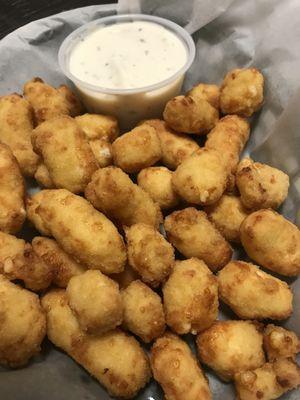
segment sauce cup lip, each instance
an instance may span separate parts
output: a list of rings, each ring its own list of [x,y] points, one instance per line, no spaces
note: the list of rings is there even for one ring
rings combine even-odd
[[[170,84],[185,73],[191,65],[195,57],[195,45],[192,37],[184,28],[170,20],[155,16],[144,14],[118,14],[94,20],[83,25],[75,30],[64,39],[58,51],[58,62],[61,69],[67,78],[68,78],[77,86],[83,89],[87,89],[93,92],[98,92],[104,94],[126,95],[153,91],[164,87]],[[154,84],[135,88],[121,89],[107,88],[91,84],[80,79],[75,76],[70,72],[66,56],[67,50],[74,46],[86,32],[99,25],[114,22],[124,22],[129,21],[147,21],[156,23],[170,30],[183,41],[187,51],[187,61],[179,70],[169,77]]]

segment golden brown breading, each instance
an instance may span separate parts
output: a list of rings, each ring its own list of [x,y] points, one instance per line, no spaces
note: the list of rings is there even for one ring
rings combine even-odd
[[[0,275],[0,303],[1,307],[0,316],[0,364],[11,367],[20,367],[28,363],[30,358],[40,352],[40,347],[46,333],[46,320],[40,304],[38,296],[10,282],[2,275]]]
[[[68,113],[71,117],[75,117],[83,113],[84,109],[83,105],[77,95],[66,85],[60,85],[57,89],[57,90],[63,97],[68,107]]]
[[[241,319],[256,319],[260,320],[265,319],[281,320],[287,318],[291,315],[293,308],[292,304],[293,296],[292,292],[286,282],[280,280],[260,270],[258,266],[241,261],[231,261],[218,273],[219,293],[221,300],[227,304]]]
[[[120,289],[126,289],[130,284],[132,282],[138,279],[139,277],[135,270],[127,263],[123,271],[117,274],[111,274],[110,277],[111,278],[115,280],[119,285]]]
[[[218,285],[215,277],[203,261],[196,258],[192,258],[182,261],[177,261],[173,270],[163,288],[163,299],[167,325],[178,334],[185,334],[190,333],[195,334],[210,327],[217,318],[218,312]]]
[[[240,229],[241,239],[244,248],[249,256],[261,266],[270,270],[286,276],[295,276],[300,274],[300,232],[297,226],[292,223],[279,214],[272,210],[259,210],[249,215],[243,222]]]
[[[124,327],[142,339],[146,343],[148,343],[162,335],[165,329],[165,320],[161,297],[140,280],[137,280],[128,285],[128,287],[121,292],[124,311],[123,327]]]
[[[248,371],[238,373],[235,377],[235,386],[239,400],[275,400],[288,391],[297,387],[300,383],[300,368],[292,359],[286,358],[282,358],[272,363],[266,363],[260,368]]]
[[[126,229],[126,236],[128,256],[128,261],[132,268],[140,275],[141,279],[152,287],[156,287],[166,280],[173,268],[175,260],[174,250],[171,244],[154,228],[149,225],[139,223],[131,226],[130,228]]]
[[[150,360],[153,373],[155,379],[161,386],[165,395],[165,399],[172,400],[211,400],[212,398],[207,379],[202,371],[200,366],[189,347],[184,341],[174,334],[167,333],[156,341],[152,347]]]
[[[267,355],[268,360],[272,362],[277,359],[290,357],[294,359],[296,354],[300,352],[300,341],[298,337],[295,332],[285,329],[280,326],[276,326],[272,324],[268,324],[264,331],[264,340],[263,342],[265,351]]]
[[[288,195],[289,181],[289,176],[280,170],[258,162],[255,162],[249,158],[245,158],[239,163],[236,176],[236,183],[241,195],[241,200],[245,207],[255,210],[266,208],[272,208],[277,209],[284,201]]]
[[[172,185],[172,178],[173,172],[165,167],[157,167],[149,167],[141,170],[138,175],[137,178],[138,185],[145,191],[149,194],[153,201],[160,205],[160,209],[167,209],[175,207],[180,202],[179,196],[175,192]]]
[[[222,83],[220,97],[220,107],[223,114],[237,114],[244,117],[248,117],[261,108],[263,101],[263,93],[264,79],[262,74],[255,68],[235,69],[227,73]]]
[[[18,94],[12,94],[10,95],[0,97],[0,141],[4,143],[10,147],[20,166],[21,171],[24,175],[32,177],[36,171],[39,161],[39,157],[33,150],[31,142],[31,135],[33,127],[33,113],[30,104]]]
[[[212,204],[219,200],[225,190],[227,182],[227,171],[221,155],[217,151],[212,149],[203,148],[198,150],[180,164],[174,173],[172,179],[172,183],[175,190],[181,197],[189,203],[201,205],[207,205]]]
[[[163,114],[164,119],[171,128],[177,131],[192,134],[202,135],[205,134],[213,128],[219,119],[219,115],[218,110],[207,101],[201,98],[188,96],[177,96],[167,102]]]
[[[65,288],[71,278],[71,277],[79,275],[85,272],[86,268],[65,252],[58,244],[55,240],[49,238],[36,236],[32,241],[32,246],[35,253],[51,268],[53,276],[51,282],[60,287]]]
[[[217,203],[205,207],[204,210],[207,214],[209,218],[224,237],[226,240],[231,241],[236,243],[240,243],[240,225],[250,212],[250,211],[245,208],[241,202],[240,197],[236,196],[228,195],[224,194]]]
[[[80,127],[83,131],[89,140],[102,139],[106,139],[107,141],[112,142],[119,136],[119,131],[118,122],[116,118],[112,116],[96,114],[90,114],[86,113],[75,118],[75,120]]]
[[[89,144],[93,152],[94,156],[97,161],[99,167],[102,168],[106,167],[113,164],[112,150],[112,146],[110,142],[109,142],[105,139],[97,139],[95,140],[91,140],[90,139]]]
[[[98,169],[98,165],[94,155],[85,136],[72,117],[62,116],[44,122],[34,129],[31,137],[34,149],[41,156],[48,171],[51,179],[57,188],[65,188],[75,193],[83,192],[86,186],[89,182],[93,173]]]
[[[32,197],[31,202],[30,218],[33,223],[37,222],[36,226],[38,230],[40,226],[40,221],[42,221],[42,227],[46,226],[46,232],[55,238],[64,251],[89,268],[94,269],[99,269],[104,273],[108,274],[121,272],[124,268],[126,260],[126,252],[125,245],[121,236],[112,222],[101,213],[95,210],[87,200],[64,189],[54,189],[41,191]]]
[[[165,218],[164,226],[167,234],[168,239],[185,257],[189,258],[196,257],[204,261],[212,271],[216,271],[220,269],[230,261],[232,254],[232,250],[230,246],[210,221],[209,221],[205,212],[204,212],[191,207],[185,209],[173,212]]]
[[[187,95],[192,97],[195,99],[201,99],[205,100],[213,106],[214,108],[219,109],[220,87],[214,84],[208,84],[200,83],[195,86],[189,91],[188,91]]]
[[[257,323],[250,321],[238,321],[229,320],[225,321],[217,321],[208,329],[197,336],[197,347],[200,360],[214,370],[223,381],[231,381],[234,377],[235,373],[257,368],[263,365],[265,361],[263,349],[263,336],[261,332],[261,328]]]
[[[47,190],[42,190],[32,195],[34,196],[28,196],[26,199],[26,209],[27,217],[28,219],[37,230],[43,235],[47,236],[51,236],[51,233],[37,212],[38,208],[40,205],[44,200],[45,195],[47,192]]]
[[[105,213],[109,217],[121,225],[130,226],[136,223],[145,223],[153,226],[157,228],[162,219],[162,217],[159,206],[155,204],[149,195],[137,185],[132,182],[128,175],[119,168],[110,166],[112,167],[101,168],[93,174],[92,179],[85,191],[86,198],[92,203],[94,207]]]
[[[41,163],[37,168],[36,173],[35,171],[34,177],[40,186],[50,189],[55,188],[55,186],[52,179],[51,178],[48,170],[45,164]]]
[[[148,359],[146,354],[135,339],[118,330],[114,330],[100,336],[94,336],[85,334],[80,328],[76,319],[68,305],[65,290],[59,289],[48,292],[42,299],[42,305],[46,312],[47,318],[47,334],[49,339],[57,346],[66,352],[100,382],[108,391],[110,395],[118,397],[129,398],[133,398],[142,387],[144,387],[151,377],[151,373]]]
[[[16,233],[22,228],[26,215],[24,202],[25,194],[25,185],[18,163],[11,150],[8,146],[0,142],[0,230],[7,233]]]

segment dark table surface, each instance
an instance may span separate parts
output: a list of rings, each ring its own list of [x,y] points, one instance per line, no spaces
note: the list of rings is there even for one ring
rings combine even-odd
[[[96,1],[88,0],[0,0],[0,39],[12,31],[25,24],[37,19],[43,18],[48,16],[54,14],[71,9],[85,6],[101,4],[115,3],[117,0],[100,0]]]

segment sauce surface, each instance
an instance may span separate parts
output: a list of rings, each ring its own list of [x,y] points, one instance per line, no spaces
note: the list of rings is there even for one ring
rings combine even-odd
[[[144,21],[135,21],[115,24],[97,28],[75,45],[71,53],[69,63],[70,72],[76,77],[84,82],[109,89],[128,89],[139,88],[160,82],[170,77],[180,69],[187,62],[187,50],[181,40],[172,32],[156,23]]]

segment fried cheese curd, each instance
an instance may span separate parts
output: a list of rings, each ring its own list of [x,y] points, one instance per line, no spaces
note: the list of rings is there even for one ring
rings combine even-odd
[[[242,244],[249,257],[263,267],[279,274],[287,276],[297,276],[300,272],[300,232],[298,227],[273,210],[266,209],[251,213],[242,223],[240,231]]]
[[[57,289],[49,292],[42,298],[42,305],[46,313],[47,319],[47,336],[52,343],[63,350],[100,382],[112,396],[120,397],[128,399],[136,396],[140,389],[144,387],[151,377],[151,372],[149,362],[147,356],[135,338],[127,335],[119,330],[113,330],[102,335],[89,335],[83,332],[80,328],[76,318],[70,309],[65,291],[61,289]]]
[[[69,282],[66,289],[66,293],[69,305],[75,315],[82,330],[90,334],[102,334],[115,328],[122,323],[123,315],[123,311],[122,300],[118,284],[114,281],[97,270],[88,270],[82,274],[72,277]]]
[[[172,400],[212,400],[212,395],[209,388],[208,381],[202,370],[200,365],[187,344],[175,334],[167,333],[157,340],[152,347],[150,359],[153,375],[155,379],[161,386],[165,395],[165,399]]]
[[[0,331],[0,364],[5,366],[14,367],[21,367],[27,364],[29,359],[40,352],[41,345],[46,333],[46,320],[37,295],[10,282],[2,275],[0,275],[0,300],[1,308]]]
[[[45,164],[44,163],[40,163],[42,164],[39,164],[34,175],[35,180],[37,181],[39,185],[45,188],[50,189],[55,188],[55,185],[53,181]]]
[[[90,141],[89,142],[90,147],[98,164],[99,168],[103,168],[113,164],[112,150],[112,146],[110,142],[109,143],[106,139],[100,138],[102,139],[98,139]]]
[[[141,338],[142,342],[148,343],[162,335],[165,330],[165,317],[162,302],[160,296],[145,284],[139,280],[135,280],[129,284],[127,288],[121,291],[122,300],[124,309],[123,325],[122,326],[136,335]]]
[[[55,189],[40,191],[30,199],[28,210],[28,217],[35,225],[40,232],[49,236],[53,236],[62,249],[88,268],[94,269],[98,269],[102,272],[108,274],[121,272],[124,268],[126,260],[126,249],[122,238],[114,224],[100,212],[94,209],[87,200],[64,189]]]
[[[253,264],[241,261],[231,261],[218,273],[219,293],[220,299],[225,303],[242,319],[256,319],[260,320],[267,319],[280,320],[288,318],[291,314],[293,309],[292,303],[293,295],[287,283],[270,275],[263,271]]]
[[[33,150],[31,139],[31,135],[33,128],[33,111],[31,106],[28,101],[15,93],[0,97],[0,141],[10,147],[19,164],[22,173],[26,176],[32,177],[36,171],[39,161],[39,157]]]
[[[110,274],[110,277],[116,281],[119,285],[120,289],[125,289],[134,281],[138,279],[139,279],[139,275],[137,273],[127,262],[122,272],[115,274]]]
[[[175,259],[174,250],[171,244],[153,227],[149,225],[141,223],[133,225],[125,231],[127,244],[128,261],[131,266],[139,275],[143,281],[153,287],[158,287],[163,282],[164,282],[171,272],[174,266]]]
[[[17,233],[22,228],[26,215],[24,200],[25,198],[25,184],[18,163],[11,150],[8,146],[0,142],[0,230],[7,233]]]
[[[71,89],[66,85],[62,84],[57,89],[57,90],[63,97],[67,104],[68,108],[68,113],[71,117],[75,117],[83,113],[84,109],[83,105],[79,99]]]
[[[91,182],[87,186],[85,192],[85,196],[95,208],[99,210],[120,225],[126,226],[130,226],[136,223],[143,223],[148,224],[157,228],[162,219],[161,211],[158,204],[154,203],[149,194],[137,185],[133,183],[129,176],[119,168],[111,166],[110,167],[102,168],[98,170],[93,174]]]
[[[164,307],[167,325],[177,334],[185,334],[190,333],[195,334],[210,327],[217,318],[218,312],[218,286],[216,278],[203,261],[196,258],[193,258],[182,261],[176,261],[175,266],[163,288],[163,293]]]
[[[263,342],[265,351],[267,355],[268,360],[271,362],[281,358],[286,358],[290,357],[295,359],[296,355],[300,352],[300,341],[296,333],[292,331],[286,329],[280,326],[277,326],[272,324],[268,324],[265,328],[264,333],[264,337]]]
[[[199,83],[190,90],[187,94],[197,100],[197,99],[201,99],[205,100],[209,103],[216,109],[218,110],[219,108],[220,92],[220,87],[214,84],[209,84]]]
[[[167,234],[168,239],[173,246],[182,254],[187,258],[195,257],[203,260],[208,267],[214,272],[225,266],[230,260],[232,256],[232,249],[229,244],[210,221],[209,221],[205,212],[196,210],[196,208],[190,207],[172,213],[165,218],[164,226]]]
[[[233,380],[235,374],[241,372],[260,367],[265,363],[265,357],[263,349],[263,336],[261,327],[256,323],[251,321],[242,321],[229,320],[225,321],[217,321],[209,328],[198,335],[196,340],[198,352],[201,361],[213,369],[222,380],[227,381]]]
[[[263,103],[263,95],[264,77],[257,69],[253,68],[235,69],[227,73],[221,85],[220,102],[220,108],[223,114],[236,114],[245,117],[249,117],[256,111],[260,109]]]
[[[288,195],[289,181],[289,176],[280,170],[272,167],[268,165],[255,162],[249,158],[245,158],[239,163],[236,176],[236,183],[241,196],[241,200],[245,207],[255,210],[267,208],[277,209],[284,201]]]

